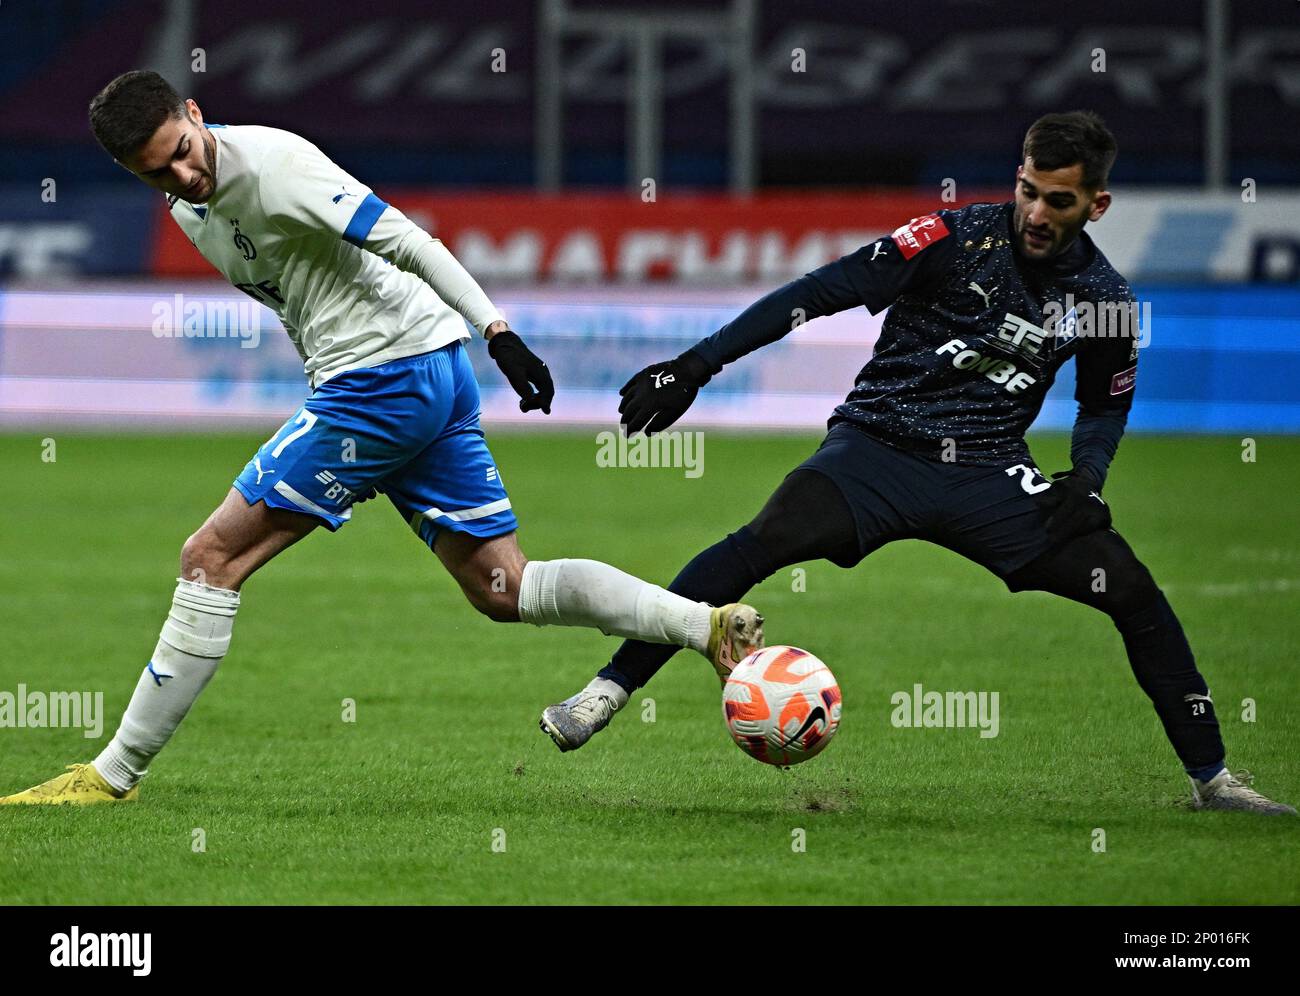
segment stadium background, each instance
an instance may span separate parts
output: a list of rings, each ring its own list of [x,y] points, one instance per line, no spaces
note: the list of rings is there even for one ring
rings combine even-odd
[[[1091,233],[1152,311],[1130,426],[1106,490],[1119,524],[1172,598],[1222,707],[1231,760],[1262,772],[1266,794],[1299,800],[1295,610],[1300,403],[1300,26],[1295,3],[1095,1],[1086,5],[969,2],[662,3],[479,0],[476,4],[221,0],[67,0],[0,8],[0,460],[9,496],[0,529],[0,688],[103,689],[110,736],[167,605],[178,548],[222,497],[237,469],[304,396],[300,362],[272,316],[215,277],[164,215],[163,199],[112,164],[88,134],[86,103],[105,82],[128,68],[159,68],[215,122],[278,125],[300,132],[447,242],[556,374],[554,415],[524,417],[480,342],[470,348],[484,389],[485,425],[533,557],[594,556],[663,583],[693,554],[749,518],[786,471],[807,454],[871,348],[880,322],[860,310],[816,321],[716,376],[679,429],[708,429],[704,470],[599,468],[597,434],[616,425],[617,387],[643,364],[677,353],[765,291],[947,202],[1008,198],[1025,126],[1045,111],[1090,106],[1118,133],[1113,209]],[[1292,836],[1280,826],[1194,818],[1174,806],[1187,785],[1105,619],[1044,595],[1009,595],[979,568],[925,544],[893,544],[853,573],[811,563],[755,589],[776,640],[808,646],[833,665],[845,691],[845,725],[825,755],[784,775],[755,764],[727,745],[708,668],[679,658],[588,749],[561,756],[535,728],[539,709],[580,687],[612,648],[600,634],[497,627],[478,617],[394,516],[370,503],[339,535],[312,537],[248,583],[229,660],[144,785],[142,806],[72,822],[63,814],[0,813],[0,896],[7,902],[832,902],[1235,903],[1300,901]],[[1002,734],[891,728],[890,694],[923,687],[1003,691]],[[14,791],[98,750],[74,729],[0,729],[0,788]],[[1044,471],[1067,467],[1073,369],[1066,367],[1030,440]],[[200,306],[190,335],[154,331],[181,303]],[[791,858],[791,828],[807,828],[809,863]],[[494,827],[509,831],[509,860],[488,847]],[[195,858],[191,828],[206,829],[210,853]],[[1236,702],[1258,702],[1259,723],[1240,721]],[[358,703],[357,724],[339,723],[340,700]]]
[[[661,5],[639,19],[632,4],[571,5],[497,0],[464,8],[384,0],[357,9],[340,4],[87,1],[6,9],[7,56],[0,70],[0,414],[6,422],[105,424],[275,423],[302,395],[297,358],[273,318],[220,281],[165,216],[163,199],[122,172],[94,145],[86,125],[86,97],[125,66],[159,67],[216,122],[269,124],[297,130],[445,240],[552,365],[561,389],[550,424],[606,422],[625,376],[710,332],[758,294],[940,205],[1007,197],[1024,127],[1045,110],[1088,105],[1106,118],[1120,139],[1113,210],[1091,233],[1152,311],[1132,430],[1287,432],[1299,430],[1300,142],[1294,69],[1295,13],[1287,4],[1224,4],[1222,131],[1207,110],[1207,12],[1221,5],[1101,2],[1041,20],[1025,4],[937,3],[925,19],[889,3]],[[696,424],[816,427],[847,390],[880,325],[859,311],[820,321],[719,376],[694,411]],[[178,291],[205,311],[178,338],[151,335],[158,309]],[[519,420],[509,392],[476,349],[489,423]],[[1067,428],[1073,416],[1068,375],[1053,391],[1039,427]],[[553,50],[560,76],[538,75]]]

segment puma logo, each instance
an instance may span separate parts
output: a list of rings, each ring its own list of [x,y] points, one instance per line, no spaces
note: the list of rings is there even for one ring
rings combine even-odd
[[[886,241],[882,240],[875,243],[873,254],[868,262],[873,261],[886,250]]]
[[[667,384],[675,382],[675,376],[670,373],[660,372],[652,375],[655,388],[658,389]]]
[[[259,457],[254,457],[254,464],[258,477],[255,486],[259,486],[263,476],[267,474],[273,474],[275,470],[264,470],[261,465]]]
[[[986,308],[992,307],[990,298],[992,293],[998,289],[996,284],[989,292],[984,291],[976,282],[972,281],[968,284],[968,288],[974,291],[984,298]]]

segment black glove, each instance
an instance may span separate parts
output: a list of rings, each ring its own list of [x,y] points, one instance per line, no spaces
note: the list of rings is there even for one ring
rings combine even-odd
[[[658,432],[666,429],[677,421],[691,405],[701,387],[708,383],[712,375],[707,361],[697,353],[689,350],[673,360],[650,365],[631,378],[620,391],[622,398],[619,409],[621,420],[628,434],[644,430]]]
[[[1054,473],[1052,486],[1037,497],[1040,506],[1047,514],[1046,527],[1051,547],[1055,549],[1074,537],[1109,528],[1112,523],[1111,511],[1090,479],[1074,471]]]
[[[507,330],[496,334],[488,340],[488,352],[521,399],[519,406],[522,413],[540,408],[546,414],[550,414],[550,407],[555,392],[553,382],[546,364],[530,350],[515,332]]]

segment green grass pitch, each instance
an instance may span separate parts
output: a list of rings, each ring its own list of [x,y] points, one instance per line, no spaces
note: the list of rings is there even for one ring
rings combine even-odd
[[[751,594],[767,617],[769,642],[807,646],[832,665],[845,695],[844,724],[826,754],[787,772],[746,759],[725,737],[714,676],[699,656],[682,653],[584,750],[562,756],[536,726],[540,708],[580,688],[616,645],[596,632],[497,625],[475,614],[429,553],[383,500],[366,504],[338,535],[319,530],[247,583],[230,654],[129,807],[0,809],[0,903],[990,903],[1299,903],[1298,821],[1189,811],[1183,774],[1104,616],[1043,594],[1012,595],[980,568],[927,543],[892,544],[850,572],[814,562],[800,592],[788,570]],[[263,435],[131,437],[56,434],[56,462],[44,462],[41,433],[0,437],[8,497],[0,532],[0,690],[102,690],[107,714],[103,741],[66,729],[0,729],[0,790],[16,791],[94,756],[112,732],[156,639],[170,597],[180,544],[204,519]],[[1255,462],[1243,462],[1240,438],[1126,438],[1107,489],[1120,528],[1171,596],[1213,691],[1233,766],[1253,769],[1265,794],[1300,803],[1300,683],[1298,642],[1300,439],[1258,438]],[[746,521],[818,437],[706,434],[705,474],[688,480],[681,470],[597,468],[595,433],[495,434],[492,445],[522,522],[521,543],[531,558],[596,557],[663,584],[696,552]],[[998,691],[1001,734],[982,740],[973,729],[894,729],[889,697],[920,682],[926,689]],[[1045,471],[1066,465],[1066,438],[1037,437],[1034,452]],[[342,700],[356,700],[356,722],[342,721]],[[1255,700],[1255,721],[1243,721],[1243,699]]]

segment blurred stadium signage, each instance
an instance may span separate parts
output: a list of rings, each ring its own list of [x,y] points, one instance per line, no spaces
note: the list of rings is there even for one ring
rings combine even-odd
[[[654,203],[619,194],[541,196],[529,193],[437,192],[381,189],[380,193],[441,239],[488,287],[510,284],[658,283],[721,287],[742,283],[775,284],[791,279],[937,209],[1011,196],[1000,191],[973,192],[949,205],[935,195],[889,190],[850,194],[763,194],[752,197],[664,194]],[[1257,201],[1245,203],[1236,194],[1120,191],[1109,214],[1088,230],[1116,267],[1132,281],[1300,284],[1300,193],[1259,192]],[[27,190],[0,187],[0,276],[37,279],[83,275],[209,277],[215,273],[166,214],[164,198],[148,191],[110,187],[69,191],[55,203],[42,204]]]
[[[650,204],[625,195],[560,195],[391,192],[388,199],[442,239],[476,276],[489,286],[503,282],[618,283],[660,282],[685,285],[726,286],[741,282],[780,283],[815,268],[938,208],[955,206],[913,191],[845,195],[786,194],[737,199],[719,195],[665,196]],[[1258,201],[1246,204],[1232,194],[1117,192],[1114,207],[1090,232],[1115,266],[1132,281],[1300,283],[1300,194],[1261,194]],[[155,212],[151,273],[170,276],[208,276],[210,269],[159,205]],[[1011,195],[985,191],[979,199],[994,200]]]
[[[88,283],[62,291],[42,289],[0,291],[0,424],[146,426],[202,430],[279,424],[307,392],[300,359],[272,313],[219,282],[150,281]],[[1137,296],[1149,308],[1148,343],[1139,356],[1138,394],[1129,427],[1135,431],[1300,432],[1300,287],[1137,288]],[[468,348],[483,390],[484,417],[491,424],[515,423],[535,428],[576,423],[608,429],[617,424],[618,389],[635,370],[680,351],[717,329],[768,288],[758,285],[711,290],[645,284],[627,288],[576,285],[501,289],[493,298],[551,367],[558,389],[551,419],[521,415],[514,395],[478,340]],[[717,375],[693,406],[685,430],[706,426],[815,429],[822,426],[872,352],[883,319],[859,308],[810,322]],[[1067,367],[1048,396],[1038,428],[1068,428],[1075,415],[1073,371]]]

